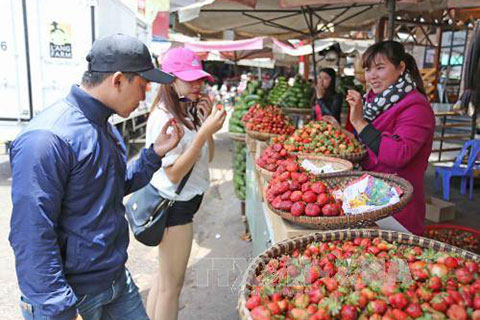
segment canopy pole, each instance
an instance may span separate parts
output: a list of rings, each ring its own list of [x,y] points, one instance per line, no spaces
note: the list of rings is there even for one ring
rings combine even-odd
[[[314,29],[313,18],[313,13],[310,7],[308,9],[310,21],[309,26],[311,37],[312,57],[312,64],[313,70],[314,84],[318,83],[317,82],[317,68],[316,64],[315,47],[315,43],[316,33]],[[308,77],[309,71],[309,70],[305,70]]]
[[[395,25],[395,18],[396,4],[396,0],[387,0],[388,10],[389,15],[388,28],[388,39],[390,40],[394,40],[394,36],[395,30],[394,31]]]

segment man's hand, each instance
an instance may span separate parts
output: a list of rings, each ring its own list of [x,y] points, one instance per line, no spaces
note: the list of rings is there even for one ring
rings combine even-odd
[[[183,127],[177,123],[176,119],[172,118],[164,125],[161,132],[157,137],[154,144],[154,150],[157,155],[161,157],[165,156],[165,154],[176,147],[183,136],[184,132]],[[171,128],[170,133],[166,133],[170,127]]]
[[[83,320],[82,316],[79,314],[77,314],[75,318],[72,320]]]
[[[358,134],[369,124],[368,123],[363,116],[363,104],[361,95],[358,91],[352,90],[348,90],[346,100],[350,107],[350,121],[354,127]]]

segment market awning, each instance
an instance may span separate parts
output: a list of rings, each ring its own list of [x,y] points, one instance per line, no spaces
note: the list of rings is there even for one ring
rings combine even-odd
[[[318,32],[333,33],[337,34],[342,32],[366,30],[382,17],[387,17],[388,11],[384,1],[374,0],[343,1],[331,0],[276,0],[248,1],[233,1],[218,0],[201,8],[198,17],[190,20],[181,18],[181,9],[179,15],[179,23],[174,27],[181,32],[199,34],[207,38],[223,38],[223,31],[231,30],[235,32],[237,39],[264,36],[270,36],[282,39],[305,37],[311,36],[308,15],[310,10],[315,20],[313,28]],[[407,17],[415,18],[421,13],[425,21],[441,19],[443,10],[451,8],[459,8],[478,7],[478,1],[466,0],[396,0],[396,12],[400,14],[405,13]]]

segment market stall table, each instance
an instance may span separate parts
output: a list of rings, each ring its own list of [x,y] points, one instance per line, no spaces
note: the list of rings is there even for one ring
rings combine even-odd
[[[246,199],[245,203],[246,215],[253,243],[253,255],[257,255],[264,251],[273,245],[284,240],[295,237],[319,232],[320,230],[307,228],[297,224],[292,223],[271,212],[263,200],[263,190],[266,186],[255,166],[255,160],[258,154],[263,151],[264,142],[259,142],[254,146],[255,150],[251,150],[252,145],[247,142],[246,171]],[[401,224],[392,217],[388,217],[377,221],[373,227],[382,229],[410,233]]]

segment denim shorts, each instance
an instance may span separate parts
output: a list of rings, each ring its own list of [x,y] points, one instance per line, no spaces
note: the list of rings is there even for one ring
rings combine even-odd
[[[78,301],[76,307],[84,320],[149,320],[144,307],[137,287],[127,269],[124,274],[112,283],[110,287],[101,292],[84,295],[77,295]],[[23,316],[25,320],[50,320],[52,317],[35,314],[35,307],[30,304],[28,299],[23,296],[20,303]]]

